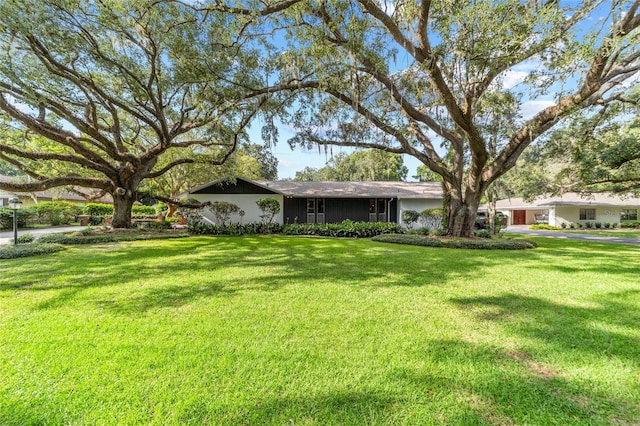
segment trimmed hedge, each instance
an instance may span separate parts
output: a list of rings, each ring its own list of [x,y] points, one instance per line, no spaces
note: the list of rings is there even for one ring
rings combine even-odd
[[[29,244],[7,245],[0,246],[0,259],[12,259],[24,257],[36,256],[49,254],[61,251],[65,249],[65,247],[59,244],[41,243],[31,243]]]
[[[281,225],[277,223],[264,223],[260,222],[245,224],[213,225],[198,223],[192,224],[188,226],[189,233],[197,235],[234,235],[232,236],[263,234],[270,234],[279,233],[287,235],[307,235],[333,237],[362,238],[367,238],[382,234],[395,233],[402,233],[404,229],[395,223],[373,222],[355,222],[347,220],[340,223],[334,224],[293,224]]]
[[[277,223],[270,223],[254,222],[256,223],[242,224],[212,225],[201,223],[190,224],[188,227],[188,233],[196,235],[228,235],[237,236],[244,235],[267,234],[281,233],[283,229],[282,225]]]
[[[362,238],[367,238],[385,234],[400,234],[404,232],[403,228],[399,225],[395,223],[381,222],[355,222],[348,220],[334,224],[289,224],[284,226],[282,233],[288,235],[309,235],[333,237]]]
[[[529,226],[529,229],[534,230],[561,230],[562,228],[558,226],[556,226],[545,224],[533,224]]]
[[[373,241],[401,244],[431,247],[441,247],[459,249],[503,250],[521,250],[525,249],[536,248],[537,244],[533,241],[521,239],[476,239],[454,238],[438,238],[415,235],[409,235],[390,234],[386,235],[380,235],[373,238]]]
[[[117,232],[109,233],[97,233],[95,234],[78,231],[70,233],[57,233],[45,235],[39,238],[37,242],[44,243],[54,243],[68,245],[95,244],[102,243],[109,243],[125,241],[147,240],[158,239],[178,238],[189,237],[184,233],[147,232],[142,231],[122,233]]]

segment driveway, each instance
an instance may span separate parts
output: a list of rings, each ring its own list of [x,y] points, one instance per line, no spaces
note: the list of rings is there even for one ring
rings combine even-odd
[[[36,229],[18,229],[18,236],[25,234],[30,234],[36,237],[47,234],[65,232],[78,230],[86,228],[81,226],[69,226],[65,227],[42,228]],[[0,244],[6,244],[10,243],[13,239],[13,231],[4,231],[0,233]]]
[[[578,232],[573,233],[560,231],[540,230],[532,230],[527,227],[529,226],[511,225],[504,230],[504,232],[524,235],[528,235],[544,237],[569,239],[586,241],[608,243],[612,243],[634,245],[640,245],[640,240],[632,238],[605,236],[596,235]]]

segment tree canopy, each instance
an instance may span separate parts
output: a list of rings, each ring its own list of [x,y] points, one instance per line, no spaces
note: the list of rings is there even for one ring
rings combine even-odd
[[[360,150],[350,154],[342,153],[336,154],[327,162],[326,166],[318,169],[307,167],[301,171],[297,172],[294,180],[303,181],[402,181],[406,179],[408,172],[408,168],[404,165],[404,161],[400,155],[378,150]]]
[[[129,227],[132,202],[141,197],[139,190],[142,181],[159,177],[181,165],[198,163],[221,164],[235,151],[240,135],[262,105],[262,99],[253,100],[239,87],[248,84],[259,88],[263,80],[259,64],[263,57],[262,50],[249,47],[247,41],[252,35],[244,29],[251,18],[210,10],[204,12],[179,1],[115,0],[106,2],[49,0],[6,0],[0,6],[0,109],[13,127],[23,132],[25,137],[0,141],[0,159],[31,176],[33,182],[22,184],[1,183],[5,190],[31,191],[63,186],[93,188],[114,196],[114,227]],[[44,138],[35,141],[33,134]]]
[[[447,224],[450,235],[471,235],[479,202],[489,186],[511,169],[528,146],[566,118],[582,110],[589,114],[608,105],[625,102],[629,79],[637,75],[640,65],[638,1],[540,1],[536,0],[458,1],[417,0],[385,2],[370,0],[326,0],[299,2],[282,17],[290,42],[281,53],[281,81],[269,90],[297,90],[302,94],[286,121],[300,132],[290,140],[291,146],[335,145],[368,148],[413,155],[443,179],[447,208]],[[538,106],[530,114],[526,109]]]

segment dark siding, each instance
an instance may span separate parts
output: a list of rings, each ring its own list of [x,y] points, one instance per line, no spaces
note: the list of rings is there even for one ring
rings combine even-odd
[[[297,221],[297,223],[306,223],[306,198],[284,198],[284,204],[283,213],[284,223],[293,223]]]
[[[325,199],[326,219],[326,223],[337,223],[349,219],[353,221],[368,221],[369,215],[369,198],[333,198]]]
[[[235,183],[223,182],[216,183],[193,193],[194,194],[277,194],[277,192],[266,189],[240,179],[237,179]]]
[[[369,222],[369,198],[325,198],[325,223],[338,223],[348,219],[355,221]],[[306,204],[307,198],[284,198],[284,219],[285,223],[294,223],[296,217],[298,223],[306,223]],[[390,222],[397,222],[397,200],[393,199],[390,204]]]

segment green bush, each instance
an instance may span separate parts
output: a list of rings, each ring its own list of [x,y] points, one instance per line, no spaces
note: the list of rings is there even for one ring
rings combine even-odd
[[[568,225],[567,224],[566,222],[562,222],[561,225],[561,227],[562,229],[566,229]]]
[[[420,217],[420,213],[414,210],[404,210],[401,215],[401,219],[404,224],[406,225],[408,229],[412,229],[414,225],[418,220]]]
[[[586,223],[584,224],[587,229],[591,229],[593,227],[593,223],[589,221],[586,221],[588,222],[584,222]]]
[[[188,233],[196,235],[230,235],[235,236],[246,235],[265,234],[282,233],[282,226],[278,223],[271,223],[257,222],[245,224],[212,225],[211,225],[199,222],[188,225]]]
[[[602,227],[602,223],[600,222],[594,222],[596,223],[594,225],[596,229],[601,229]]]
[[[54,243],[68,245],[77,245],[88,244],[107,243],[127,241],[176,238],[187,237],[188,235],[184,233],[172,233],[162,232],[140,231],[125,233],[91,233],[85,236],[84,230],[71,233],[57,233],[44,235],[38,239],[38,243]]]
[[[534,230],[560,230],[563,229],[557,226],[554,226],[546,224],[533,224],[529,226],[529,229]]]
[[[231,203],[223,201],[214,201],[209,208],[209,209],[214,215],[218,225],[225,226],[229,220],[232,214],[238,213],[240,209],[236,204]]]
[[[521,239],[508,239],[504,238],[496,239],[476,239],[454,238],[437,238],[414,235],[385,234],[374,237],[373,241],[431,247],[437,247],[461,249],[503,250],[520,250],[534,248],[538,245],[533,241]]]
[[[490,230],[486,229],[477,229],[479,230],[474,230],[474,236],[480,238],[491,238],[492,236]]]
[[[17,241],[18,239],[18,244],[25,244],[32,243],[35,241],[35,237],[30,233],[24,233],[20,235],[18,235]],[[12,241],[13,243],[13,238]]]
[[[172,228],[172,224],[170,222],[166,221],[156,221],[152,222],[133,222],[132,225],[133,228],[144,229],[170,229]]]
[[[43,223],[55,226],[64,224],[68,224],[76,220],[77,215],[81,214],[82,208],[76,204],[66,201],[59,201],[42,202],[33,206],[38,223]]]
[[[111,216],[113,213],[113,204],[97,203],[88,203],[83,207],[82,212],[83,214],[91,216]]]
[[[640,222],[632,221],[624,221],[626,222],[621,222],[620,225],[621,228],[636,228],[640,227]]]
[[[611,228],[616,229],[614,228],[618,227],[618,223],[614,222],[611,223]]]
[[[155,207],[151,206],[141,205],[133,205],[132,208],[132,216],[137,216],[135,215],[144,216],[156,217],[157,213]]]
[[[569,223],[569,228],[571,229],[575,229],[575,227],[576,227],[574,223]]]
[[[0,229],[6,230],[7,229],[13,229],[13,210],[6,208],[0,208]],[[18,210],[17,211],[17,224],[19,228],[23,228],[27,226],[30,220],[35,214],[32,208],[23,208]]]
[[[30,244],[6,245],[0,246],[0,259],[12,259],[24,257],[43,255],[58,252],[64,250],[64,246],[58,244],[38,243],[34,243]]]
[[[395,223],[383,222],[355,222],[348,220],[334,224],[289,224],[285,226],[282,232],[287,235],[310,235],[334,237],[367,238],[382,234],[396,233],[399,234],[404,232],[401,226]]]
[[[274,217],[279,213],[281,209],[279,200],[275,198],[271,197],[265,197],[256,201],[257,206],[262,212],[261,218],[267,223],[271,223]]]

